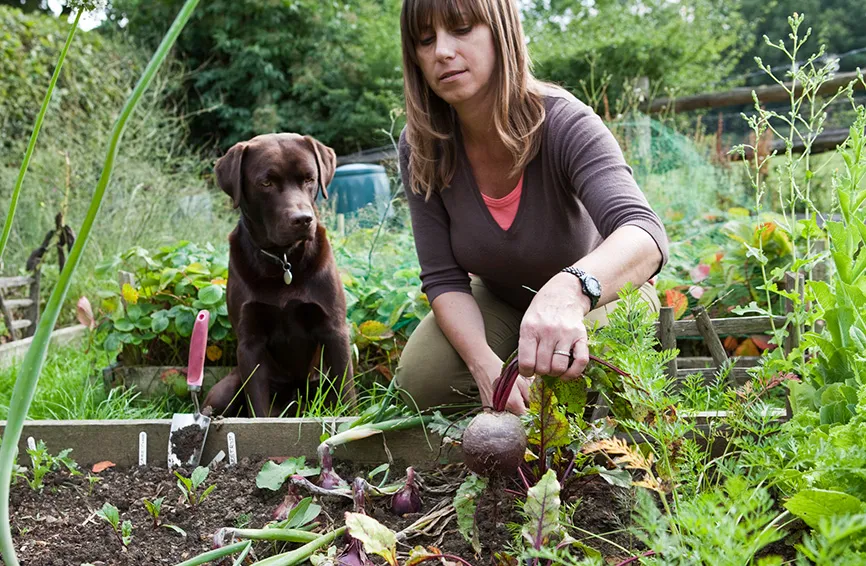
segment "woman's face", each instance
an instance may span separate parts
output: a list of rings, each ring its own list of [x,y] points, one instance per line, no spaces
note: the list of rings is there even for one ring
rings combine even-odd
[[[422,32],[416,46],[416,55],[422,72],[429,87],[441,98],[452,106],[459,106],[467,102],[484,102],[492,88],[491,80],[494,70],[496,57],[491,30],[486,24],[478,23],[471,24],[461,23],[451,29],[444,23],[438,23]]]

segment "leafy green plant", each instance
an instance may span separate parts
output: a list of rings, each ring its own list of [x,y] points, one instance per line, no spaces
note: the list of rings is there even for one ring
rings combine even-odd
[[[164,497],[159,497],[152,501],[145,498],[142,500],[146,510],[153,520],[153,527],[154,529],[160,526],[170,529],[174,531],[183,537],[186,537],[186,532],[181,528],[175,525],[160,522],[160,516]]]
[[[64,449],[55,456],[49,453],[44,442],[41,440],[37,442],[35,449],[27,448],[26,451],[30,457],[31,463],[31,471],[32,478],[27,478],[27,482],[30,488],[35,491],[42,491],[44,486],[43,482],[44,476],[50,472],[59,470],[61,466],[66,468],[71,475],[80,475],[80,471],[76,462],[69,457],[72,449]]]
[[[207,478],[209,473],[209,468],[201,466],[197,466],[188,479],[178,471],[174,472],[178,479],[177,485],[184,499],[193,507],[203,502],[212,491],[216,489],[216,483],[206,487],[200,494],[199,492]]]
[[[159,526],[160,522],[159,517],[161,512],[162,504],[164,500],[164,497],[156,498],[152,501],[145,498],[143,499],[143,503],[148,513],[153,519],[153,527],[155,528]]]
[[[96,346],[109,352],[120,351],[119,360],[128,365],[185,365],[189,342],[196,315],[202,308],[210,311],[207,360],[231,366],[235,357],[236,339],[232,331],[225,300],[226,279],[228,274],[227,247],[216,248],[208,244],[201,246],[185,241],[181,241],[152,253],[139,247],[135,247],[99,265],[96,273],[103,277],[113,277],[119,269],[133,273],[133,283],[120,284],[111,278],[104,281],[105,291],[101,293],[100,307],[104,314],[97,329]]]
[[[9,510],[10,483],[17,447],[23,428],[23,423],[29,408],[45,358],[51,333],[57,321],[62,304],[90,233],[110,178],[122,133],[128,119],[197,4],[197,0],[188,0],[169,29],[128,100],[115,125],[103,171],[92,198],[91,205],[68,259],[39,322],[30,347],[24,357],[12,397],[13,401],[0,450],[0,553],[8,566],[19,566],[11,537]]]
[[[262,468],[256,478],[256,486],[261,489],[268,489],[274,491],[278,491],[290,476],[299,475],[305,477],[314,476],[320,474],[320,469],[306,466],[304,456],[293,458],[288,458],[281,463],[277,464],[269,460],[263,464]]]
[[[639,491],[634,519],[637,527],[633,532],[654,554],[653,563],[666,566],[699,564],[719,565],[752,563],[757,553],[770,544],[783,538],[785,532],[778,527],[784,515],[774,512],[772,499],[765,488],[752,488],[742,477],[731,477],[724,486],[700,494],[681,503],[676,514],[662,513],[649,491]]]
[[[457,517],[458,529],[465,539],[470,542],[477,555],[482,551],[479,539],[476,518],[477,501],[487,487],[487,480],[471,472],[458,489],[454,497],[453,504]]]
[[[676,320],[682,317],[697,305],[704,306],[712,317],[729,317],[735,307],[754,301],[758,307],[768,309],[767,297],[762,291],[764,269],[772,270],[788,265],[792,258],[792,240],[785,231],[776,229],[783,220],[780,215],[766,212],[753,218],[745,208],[730,208],[723,215],[713,216],[713,220],[701,219],[699,230],[685,232],[673,242],[670,263],[664,270],[656,286],[662,305],[674,308]],[[775,296],[773,312],[781,312],[783,297]]]
[[[125,520],[121,523],[118,509],[109,502],[105,502],[102,508],[95,514],[109,524],[112,528],[120,543],[125,547],[129,545],[132,539],[132,533],[133,527],[131,521]]]

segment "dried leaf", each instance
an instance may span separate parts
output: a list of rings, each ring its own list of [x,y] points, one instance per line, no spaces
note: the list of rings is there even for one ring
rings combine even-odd
[[[91,471],[94,473],[99,473],[103,471],[108,468],[117,466],[116,464],[110,461],[102,461],[95,463],[92,467]]]
[[[674,316],[676,320],[682,317],[685,313],[688,307],[688,299],[685,294],[674,289],[667,289],[665,293],[666,306],[674,308]]]
[[[218,345],[212,344],[207,348],[206,353],[207,357],[210,361],[214,362],[222,358],[223,351]]]
[[[734,351],[733,354],[735,356],[760,356],[760,351],[751,338],[745,338],[740,344]]]

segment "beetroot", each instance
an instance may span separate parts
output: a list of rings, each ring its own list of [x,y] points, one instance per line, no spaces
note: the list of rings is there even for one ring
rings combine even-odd
[[[493,411],[486,411],[476,416],[463,433],[462,446],[465,462],[468,468],[477,474],[485,477],[496,476],[506,476],[514,474],[523,461],[527,444],[527,436],[523,425],[519,417],[505,411],[505,406],[511,391],[518,377],[518,361],[516,355],[506,366],[501,375],[495,382],[493,397]]]
[[[527,442],[527,436],[520,418],[508,412],[495,412],[485,411],[474,418],[463,434],[462,445],[465,462],[468,468],[477,474],[486,477],[498,475],[507,476],[514,474],[524,458]]]

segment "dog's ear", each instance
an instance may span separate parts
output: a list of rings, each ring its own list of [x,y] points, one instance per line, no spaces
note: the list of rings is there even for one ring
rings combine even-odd
[[[243,158],[247,144],[246,142],[238,142],[228,150],[228,152],[217,161],[215,165],[215,173],[218,184],[223,191],[232,197],[234,209],[239,206],[242,192],[243,179],[242,178],[242,164]]]
[[[304,139],[311,145],[316,161],[318,175],[319,187],[325,199],[328,199],[327,187],[334,177],[336,166],[336,155],[333,149],[323,144],[311,136],[304,136]]]

